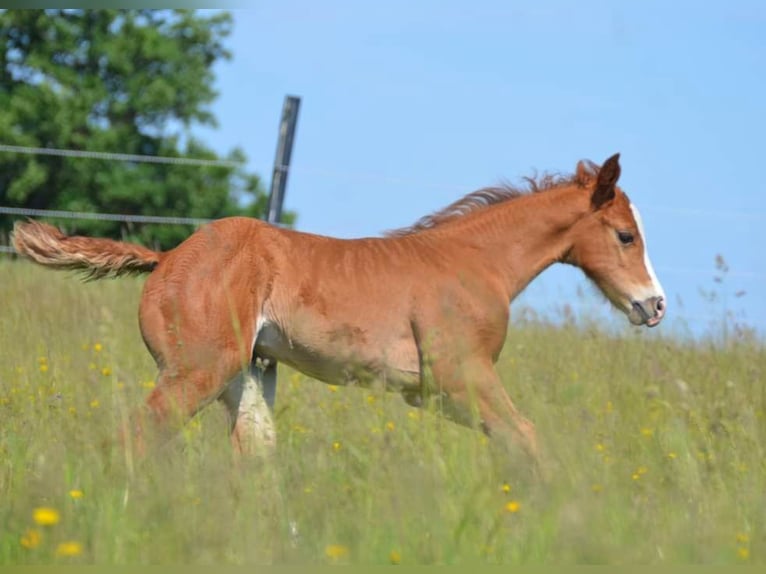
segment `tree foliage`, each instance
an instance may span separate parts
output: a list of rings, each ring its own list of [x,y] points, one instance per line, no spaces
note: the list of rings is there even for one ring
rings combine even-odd
[[[215,98],[213,65],[231,56],[223,43],[231,29],[231,15],[222,11],[210,15],[181,10],[103,10],[7,10],[0,13],[0,144],[159,156],[222,159],[244,162],[244,154],[235,148],[223,159],[191,135],[192,126],[216,124],[209,107]],[[266,198],[257,176],[239,167],[204,167],[19,154],[2,152],[0,156],[0,205],[28,208],[209,218],[240,214],[259,216],[265,211]],[[130,238],[168,248],[188,236],[190,229],[182,227],[71,220],[65,223],[69,232]],[[7,229],[13,224],[8,217],[0,220],[0,228]]]

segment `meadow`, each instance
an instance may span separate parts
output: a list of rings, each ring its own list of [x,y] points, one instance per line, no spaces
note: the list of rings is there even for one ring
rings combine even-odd
[[[481,434],[405,405],[400,397],[371,390],[326,386],[280,366],[276,413],[278,451],[270,460],[236,461],[231,451],[224,410],[214,403],[159,452],[141,462],[104,447],[124,418],[154,386],[155,368],[138,331],[137,308],[142,278],[83,283],[73,276],[7,260],[0,263],[0,564],[264,563],[269,564],[349,563],[354,564],[633,564],[766,563],[766,345],[748,332],[729,329],[726,339],[682,340],[659,329],[611,332],[574,321],[555,326],[542,321],[512,321],[498,370],[517,405],[536,424],[549,477],[543,482],[520,451],[498,449]]]

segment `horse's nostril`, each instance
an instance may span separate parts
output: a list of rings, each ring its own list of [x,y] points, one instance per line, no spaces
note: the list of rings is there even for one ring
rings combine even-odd
[[[656,304],[656,309],[659,313],[660,312],[664,311],[665,306],[664,299],[660,297],[657,301]]]

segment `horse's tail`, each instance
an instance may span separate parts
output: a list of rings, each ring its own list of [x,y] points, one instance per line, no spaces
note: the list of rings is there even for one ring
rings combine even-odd
[[[39,264],[59,269],[68,269],[84,272],[88,279],[97,279],[105,277],[151,272],[160,261],[162,254],[138,245],[102,238],[91,238],[80,236],[66,236],[53,226],[35,221],[16,222],[12,234],[12,243],[17,252],[32,259]]]

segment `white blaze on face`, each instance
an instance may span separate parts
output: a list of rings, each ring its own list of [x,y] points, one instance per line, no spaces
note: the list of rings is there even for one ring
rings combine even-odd
[[[644,246],[644,263],[651,280],[651,292],[646,294],[645,300],[653,297],[660,297],[665,298],[665,294],[658,280],[648,255],[648,250],[646,237],[643,226],[642,220],[639,212],[636,206],[631,203],[630,207],[637,225],[640,234],[643,240]]]

